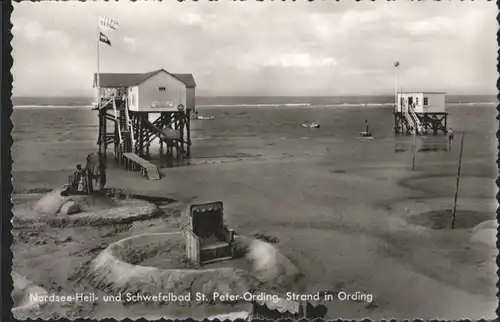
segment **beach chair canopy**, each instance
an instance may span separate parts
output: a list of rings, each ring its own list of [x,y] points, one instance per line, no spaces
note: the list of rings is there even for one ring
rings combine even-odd
[[[223,202],[214,202],[198,205],[190,205],[191,225],[191,229],[198,237],[202,238],[207,238],[215,235],[219,235],[223,230],[224,225],[223,214]]]

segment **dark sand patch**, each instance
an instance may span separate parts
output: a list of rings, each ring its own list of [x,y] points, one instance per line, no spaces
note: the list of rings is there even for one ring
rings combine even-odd
[[[452,229],[453,209],[440,209],[438,210],[433,210],[424,212],[420,214],[415,214],[407,217],[407,221],[412,224],[438,230],[441,229]],[[455,216],[455,229],[467,229],[472,228],[484,221],[491,220],[491,213],[472,210],[457,210]]]
[[[347,170],[343,170],[339,169],[341,170],[331,170],[330,173],[337,174],[342,174],[347,173]]]
[[[154,204],[158,206],[163,206],[171,204],[177,202],[177,200],[170,198],[162,196],[155,196],[151,195],[139,194],[128,191],[124,189],[116,188],[107,188],[104,193],[110,198],[114,200],[140,200],[149,202]]]
[[[196,265],[190,262],[186,256],[185,241],[182,234],[169,234],[164,236],[162,241],[150,242],[146,239],[144,243],[138,243],[134,245],[134,247],[123,248],[119,254],[122,259],[131,264],[143,266],[148,266],[166,269],[187,269],[196,268]]]
[[[436,174],[426,174],[407,178],[401,180],[400,184],[405,187],[416,190],[433,194],[435,197],[448,196],[452,196],[455,194],[456,186],[456,175]],[[460,179],[459,192],[459,197],[478,198],[495,198],[497,190],[496,184],[495,182],[496,178],[490,177],[468,176],[462,175]]]
[[[390,203],[387,203],[382,207],[387,210],[391,219],[400,223],[402,229],[406,229],[405,226],[413,230],[419,230],[427,228],[434,230],[444,230],[451,228],[452,214],[454,206],[454,200],[452,197],[444,198],[408,198]],[[482,222],[496,218],[496,210],[498,207],[498,202],[494,199],[485,199],[460,197],[457,201],[456,214],[456,228],[461,229],[471,229]]]

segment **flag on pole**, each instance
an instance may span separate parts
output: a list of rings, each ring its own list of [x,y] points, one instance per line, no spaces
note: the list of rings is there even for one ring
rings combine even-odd
[[[104,30],[109,31],[115,31],[118,29],[119,25],[119,24],[117,21],[110,18],[106,16],[101,16],[103,17],[99,17],[99,27]]]
[[[99,40],[99,41],[104,43],[110,46],[111,46],[111,43],[108,37],[101,32],[100,31]]]

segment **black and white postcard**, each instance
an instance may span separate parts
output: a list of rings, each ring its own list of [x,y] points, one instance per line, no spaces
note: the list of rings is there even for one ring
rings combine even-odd
[[[355,319],[494,320],[497,307],[497,144],[497,5],[492,1],[329,1],[193,1],[22,1],[11,4],[12,107],[12,190],[3,187],[12,202],[11,222],[12,252],[12,290],[12,313],[16,318],[169,319]]]

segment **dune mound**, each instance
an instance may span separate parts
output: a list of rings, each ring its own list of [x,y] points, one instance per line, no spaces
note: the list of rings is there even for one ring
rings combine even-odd
[[[48,225],[53,227],[94,226],[123,223],[127,223],[138,220],[144,220],[154,218],[163,215],[163,212],[153,203],[143,200],[130,198],[124,199],[114,199],[105,194],[81,195],[66,195],[67,188],[63,186],[48,193],[43,196],[31,206],[26,204],[22,205],[18,205],[13,208],[14,217],[12,221],[14,228],[30,227],[40,225]]]
[[[83,212],[66,216],[49,217],[39,216],[39,213],[33,212],[28,212],[29,216],[22,216],[18,216],[18,212],[14,209],[13,228],[30,227],[40,225],[48,225],[54,227],[94,226],[129,223],[134,221],[151,219],[164,215],[155,205],[144,202],[142,205],[134,204],[96,211],[90,212]]]
[[[483,229],[478,230],[472,234],[470,239],[471,243],[475,243],[482,244],[489,247],[493,248],[497,248],[496,242],[497,244],[497,228],[485,228]]]
[[[23,319],[27,316],[35,316],[37,311],[43,306],[46,305],[46,302],[41,301],[40,298],[48,295],[47,291],[43,288],[35,285],[24,277],[12,271],[13,285],[13,291],[11,295],[14,303],[12,310],[14,316],[19,319]]]
[[[499,225],[497,220],[495,218],[494,220],[490,220],[484,221],[474,227],[472,231],[473,234],[484,229],[489,229],[489,228],[493,229],[497,229]]]
[[[64,185],[49,192],[44,195],[37,201],[33,204],[32,209],[37,212],[47,214],[55,214],[63,212],[63,208],[69,204],[76,204],[79,211],[93,211],[107,209],[116,206],[116,199],[112,198],[105,193],[101,193],[97,192],[91,195],[70,195],[68,192],[68,186]]]
[[[299,269],[285,256],[274,246],[266,242],[259,240],[251,240],[249,244],[247,257],[251,262],[255,276],[261,281],[274,286],[286,287],[286,286],[294,283],[301,275]]]
[[[58,213],[63,205],[68,201],[72,200],[73,196],[69,196],[67,193],[68,187],[67,185],[57,188],[46,194],[36,202],[33,206],[33,210],[41,213],[48,214],[54,214]]]
[[[193,299],[196,292],[208,294],[215,292],[224,293],[241,294],[248,291],[257,285],[258,281],[246,271],[229,267],[213,269],[184,269],[174,268],[168,269],[149,266],[144,266],[132,264],[143,258],[159,247],[168,247],[162,239],[172,240],[172,235],[181,235],[181,233],[158,233],[156,234],[145,234],[123,239],[111,245],[102,252],[96,259],[91,262],[87,276],[91,284],[96,288],[107,291],[113,294],[144,294],[173,293],[177,295],[184,295],[191,294]],[[144,247],[145,243],[152,246]]]
[[[94,287],[112,294],[127,294],[146,294],[171,293],[179,295],[185,295],[190,294],[193,301],[197,292],[209,295],[215,293],[243,294],[271,284],[275,287],[282,286],[295,280],[299,274],[298,269],[283,255],[273,246],[264,242],[252,240],[245,238],[237,238],[237,251],[240,255],[244,254],[249,263],[248,269],[240,269],[241,259],[228,260],[200,267],[193,266],[185,257],[183,250],[184,246],[182,233],[166,233],[144,234],[127,238],[110,245],[96,258],[91,262],[86,272],[85,276]],[[151,266],[162,261],[161,265]],[[183,304],[191,305],[191,302]]]

